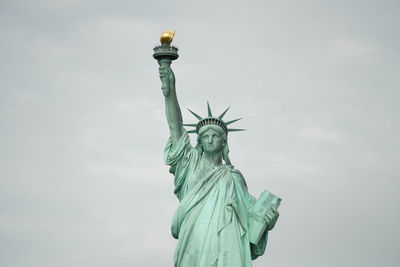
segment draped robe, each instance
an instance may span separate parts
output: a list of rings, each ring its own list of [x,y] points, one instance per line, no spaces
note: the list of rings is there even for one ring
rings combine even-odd
[[[166,164],[170,165],[170,172],[174,174],[175,194],[180,202],[173,218],[171,229],[172,234],[178,241],[174,256],[174,267],[247,267],[252,266],[251,260],[256,258],[265,252],[268,234],[267,229],[257,245],[249,242],[248,228],[250,220],[255,219],[259,220],[264,217],[253,213],[253,206],[256,199],[249,194],[245,181],[241,173],[231,166],[223,165],[216,168],[196,181],[193,174],[200,161],[201,153],[195,148],[191,146],[188,134],[186,130],[178,142],[173,147],[171,137],[165,147],[164,156]]]

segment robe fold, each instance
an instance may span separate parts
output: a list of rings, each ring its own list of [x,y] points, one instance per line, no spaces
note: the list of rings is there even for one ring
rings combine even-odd
[[[268,234],[267,230],[257,244],[250,244],[248,230],[250,220],[262,217],[253,213],[253,206],[256,199],[249,194],[245,181],[241,173],[231,166],[223,165],[217,168],[195,181],[193,174],[200,161],[201,155],[199,151],[190,145],[189,137],[186,130],[178,143],[173,146],[171,138],[169,139],[164,152],[164,157],[166,164],[170,165],[170,172],[174,174],[175,194],[180,202],[172,221],[171,230],[172,234],[178,241],[174,256],[174,266],[179,267],[247,267],[252,266],[251,260],[256,258],[265,252]]]

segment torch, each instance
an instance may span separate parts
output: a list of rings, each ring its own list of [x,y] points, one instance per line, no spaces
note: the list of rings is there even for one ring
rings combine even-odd
[[[178,58],[178,48],[174,47],[175,46],[170,45],[173,39],[175,32],[175,31],[168,30],[168,31],[163,32],[160,38],[161,45],[160,46],[156,46],[154,49],[153,57],[157,60],[159,65],[163,67],[170,67],[172,60],[174,60]],[[170,78],[166,77],[161,79],[162,85],[162,89],[164,96],[168,96],[169,92],[168,81],[169,83],[169,79]]]

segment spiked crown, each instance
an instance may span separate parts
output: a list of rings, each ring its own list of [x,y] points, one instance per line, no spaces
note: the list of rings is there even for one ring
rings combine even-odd
[[[239,131],[243,131],[246,129],[232,129],[228,128],[228,125],[237,121],[241,119],[241,118],[236,119],[226,122],[222,120],[224,116],[227,112],[229,109],[229,107],[220,115],[218,117],[214,117],[212,114],[210,106],[208,102],[207,100],[208,117],[203,118],[189,109],[188,109],[190,113],[196,117],[199,121],[197,124],[183,124],[184,126],[188,126],[195,127],[195,129],[193,130],[189,130],[188,133],[197,133],[198,135],[200,128],[201,128],[208,125],[214,125],[218,126],[223,129],[223,131],[227,134],[229,133],[227,132]]]

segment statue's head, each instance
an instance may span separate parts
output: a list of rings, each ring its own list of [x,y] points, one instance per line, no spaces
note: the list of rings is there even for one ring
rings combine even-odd
[[[189,110],[199,121],[195,124],[182,124],[186,126],[196,127],[194,130],[189,130],[188,133],[198,133],[197,139],[198,143],[196,147],[202,154],[203,152],[210,153],[221,153],[222,151],[222,156],[226,164],[230,165],[230,161],[228,155],[229,151],[227,142],[227,138],[228,132],[241,131],[245,129],[234,129],[228,128],[228,125],[237,121],[241,118],[226,122],[222,120],[224,116],[229,109],[228,107],[222,114],[217,117],[213,116],[208,102],[207,101],[208,117],[203,118],[197,114],[190,110]]]
[[[206,153],[221,153],[223,149],[227,144],[227,135],[225,131],[220,127],[216,125],[206,125],[199,129],[198,135],[197,138],[198,144],[198,148],[199,148]]]

